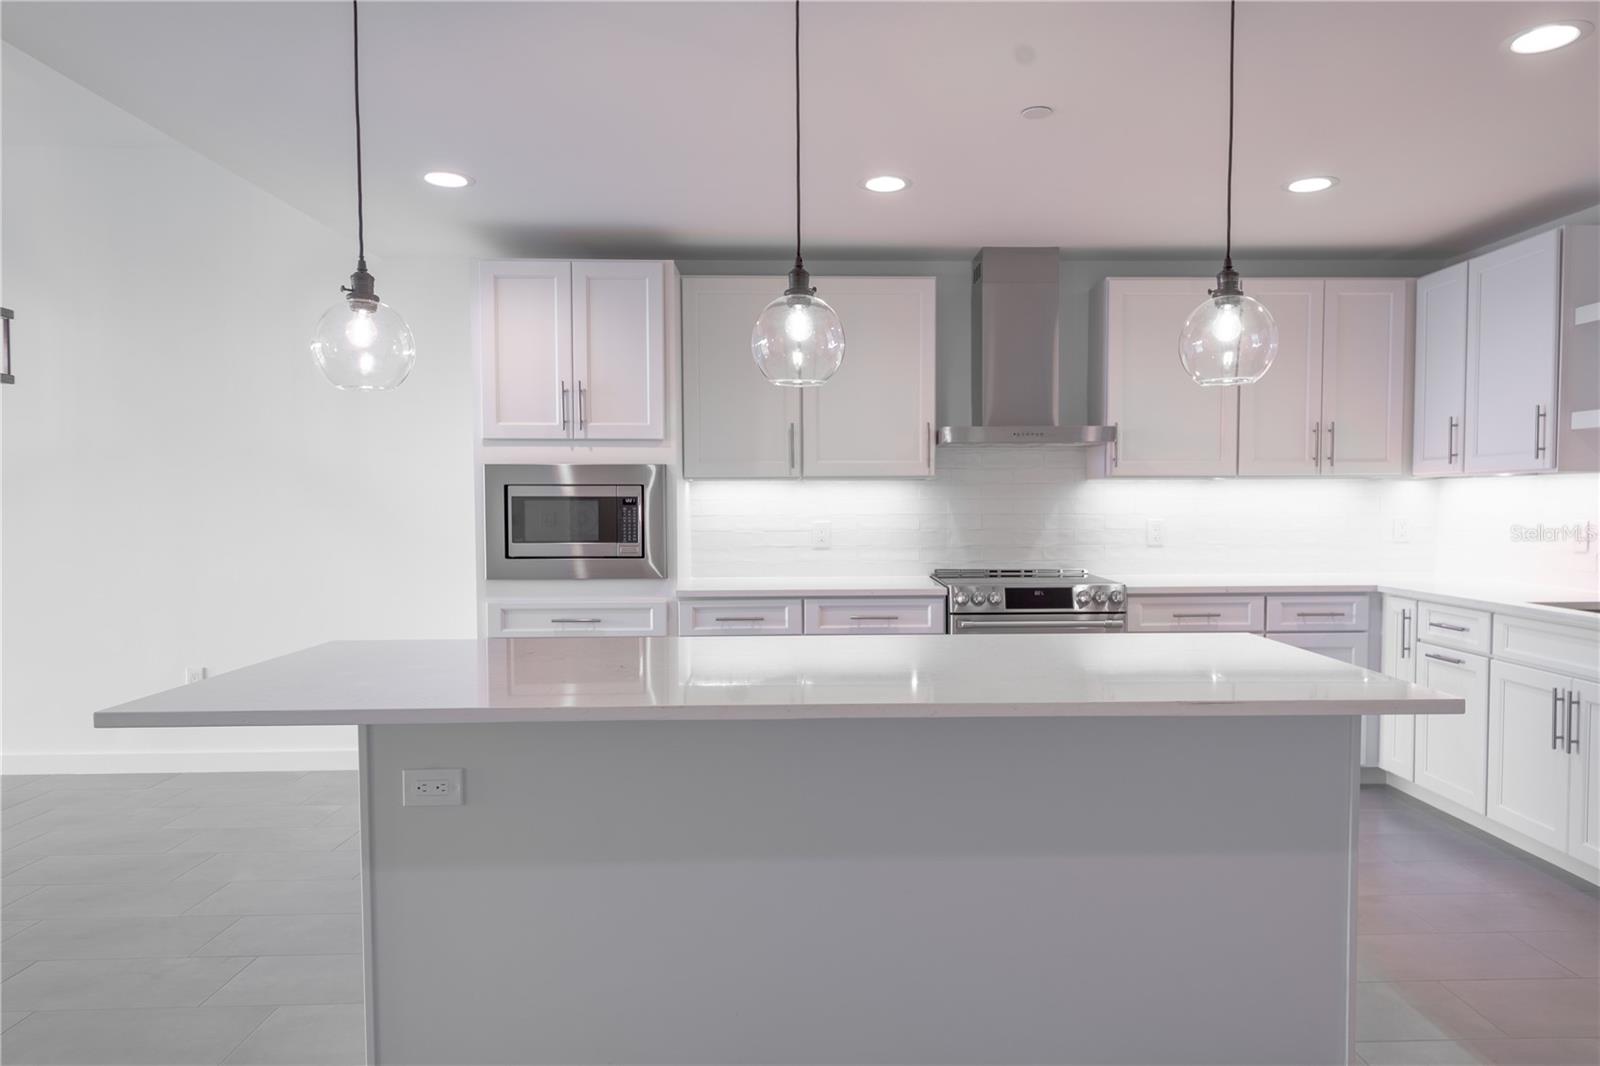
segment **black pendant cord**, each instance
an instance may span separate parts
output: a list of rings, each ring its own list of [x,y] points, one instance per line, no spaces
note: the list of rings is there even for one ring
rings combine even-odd
[[[355,157],[357,184],[358,260],[358,271],[367,270],[364,254],[364,209],[359,65],[359,23],[358,0],[352,0],[352,35],[354,86],[355,146]]]
[[[1234,157],[1235,33],[1237,0],[1230,0],[1229,57],[1228,124],[1225,256],[1224,270],[1232,272],[1231,241],[1232,191]]]
[[[794,16],[795,30],[794,50],[795,96],[795,140],[796,232],[795,268],[803,271],[803,261],[801,247],[801,87],[800,60],[800,0],[795,0]]]

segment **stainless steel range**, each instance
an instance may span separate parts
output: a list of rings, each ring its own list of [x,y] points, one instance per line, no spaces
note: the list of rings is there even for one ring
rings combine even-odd
[[[931,578],[947,588],[947,631],[953,634],[994,633],[1086,633],[1123,632],[1126,623],[1126,587],[1077,569],[1011,568],[938,569]]]

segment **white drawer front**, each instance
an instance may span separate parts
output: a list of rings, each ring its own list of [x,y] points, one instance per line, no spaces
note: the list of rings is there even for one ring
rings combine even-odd
[[[908,599],[868,598],[859,599],[809,598],[804,601],[804,632],[808,635],[875,633],[879,634],[906,633],[924,634],[945,632],[946,599],[929,597]]]
[[[1600,678],[1600,636],[1594,630],[1576,626],[1568,626],[1496,613],[1493,624],[1493,657],[1537,667],[1571,673],[1588,678]]]
[[[486,633],[492,637],[629,636],[665,636],[667,631],[667,601],[554,603],[542,601],[490,601],[487,605]]]
[[[802,633],[802,601],[798,599],[788,600],[754,600],[733,599],[729,600],[679,600],[679,634],[683,636],[706,635],[789,635]]]
[[[1141,595],[1130,597],[1127,607],[1127,632],[1227,631],[1260,633],[1264,631],[1265,599],[1261,596],[1224,596]]]
[[[1268,632],[1366,632],[1369,627],[1370,595],[1363,593],[1333,594],[1278,595],[1268,596],[1266,602],[1266,627]]]
[[[1483,655],[1491,654],[1491,616],[1489,612],[1424,602],[1418,605],[1418,619],[1415,639],[1435,644]]]

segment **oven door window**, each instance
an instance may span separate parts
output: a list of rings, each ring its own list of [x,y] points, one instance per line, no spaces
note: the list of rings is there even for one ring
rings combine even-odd
[[[513,488],[507,491],[507,553],[509,557],[535,558],[546,557],[613,557],[617,555],[617,498],[612,496],[549,495],[525,493]]]

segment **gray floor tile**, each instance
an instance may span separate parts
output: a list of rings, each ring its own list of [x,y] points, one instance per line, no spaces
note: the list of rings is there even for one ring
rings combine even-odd
[[[1576,975],[1507,932],[1359,935],[1357,947],[1358,979],[1396,981],[1562,978]]]
[[[43,791],[27,800],[28,809],[120,811],[135,807],[174,805],[176,798],[189,791],[180,787],[159,786],[145,789],[114,788],[81,790],[63,789]]]
[[[31,965],[36,960],[16,958],[0,952],[0,981],[9,978]]]
[[[231,1066],[353,1066],[365,1061],[365,1030],[361,1007],[341,1006],[298,1006],[280,1007],[225,1060]]]
[[[358,879],[307,881],[243,881],[227,884],[190,907],[186,913],[216,915],[359,914],[362,906],[361,883]]]
[[[58,1064],[117,1064],[121,1066],[185,1066],[218,1063],[265,1021],[271,1011],[260,1007],[199,1007],[195,1008],[93,1010],[33,1013],[6,1032],[0,1043],[6,1062],[39,1066]]]
[[[324,824],[331,825],[346,825],[353,828],[358,826],[360,821],[360,808],[358,802],[335,807],[325,820]]]
[[[1478,1066],[1482,1061],[1464,1045],[1451,1041],[1408,1041],[1383,1043],[1357,1043],[1356,1050],[1369,1066]]]
[[[290,806],[310,804],[335,805],[336,801],[323,798],[325,791],[320,788],[292,784],[276,788],[180,788],[169,795],[158,798],[153,805],[178,806],[201,808]]]
[[[348,827],[334,826],[319,828],[245,828],[207,829],[194,832],[183,846],[183,850],[225,853],[330,852],[347,839],[353,831]]]
[[[133,917],[152,917],[175,916],[194,912],[193,908],[224,886],[199,881],[150,884],[113,884],[91,883],[37,886],[30,893],[3,909],[6,918]]]
[[[165,853],[156,855],[80,855],[39,857],[23,856],[29,862],[15,873],[6,872],[6,880],[13,884],[121,883],[157,883],[170,882],[213,858],[205,854],[183,853]],[[223,881],[228,878],[193,878],[197,880]]]
[[[254,772],[193,772],[177,775],[182,785],[192,788],[236,788],[265,789],[278,788],[301,781],[307,776],[305,771],[258,771]]]
[[[178,775],[170,773],[132,773],[128,774],[67,774],[46,776],[36,783],[39,789],[46,791],[69,790],[73,791],[100,790],[146,789],[168,782]]]
[[[6,1011],[0,1011],[0,1033],[8,1029],[25,1018],[29,1012],[24,1010],[18,1010],[14,1011],[8,1010]]]
[[[30,1010],[65,1010],[114,1008],[199,1006],[237,975],[252,961],[247,958],[153,958],[42,960],[6,981],[0,989],[8,1008]],[[236,1005],[251,1002],[235,999]]]
[[[361,838],[359,832],[342,844],[335,850],[342,852],[359,852],[361,848]]]
[[[292,828],[307,828],[331,824],[331,817],[342,808],[326,805],[298,805],[293,806],[241,807],[224,807],[194,810],[169,822],[168,826],[175,829]]]
[[[164,828],[172,821],[192,812],[187,808],[137,806],[106,810],[73,807],[41,809],[25,821],[6,829],[5,838],[7,846],[16,841],[18,832],[26,830],[35,836],[40,831],[66,829],[104,829],[155,830]]]
[[[84,918],[40,920],[9,939],[5,946],[6,955],[16,958],[49,959],[157,957],[185,956],[194,953],[230,926],[236,919],[226,917],[185,916],[154,918]],[[206,952],[212,955],[229,954],[225,952]]]
[[[16,919],[8,919],[0,922],[0,941],[8,940],[13,936],[35,924],[32,920]]]
[[[313,956],[273,956],[256,958],[206,1001],[212,1005],[286,1005],[361,1004],[363,1000],[363,961],[360,955],[317,955]]]
[[[1401,983],[1363,982],[1356,986],[1356,1040],[1363,1042],[1381,1042],[1503,1036],[1501,1031],[1438,982],[1411,982]]]
[[[362,951],[362,924],[359,915],[284,915],[280,916],[247,916],[236,919],[212,918],[194,920],[234,922],[231,926],[201,947],[194,950],[194,954],[234,956],[358,954]]]
[[[27,895],[37,890],[39,886],[33,885],[16,885],[6,884],[0,886],[0,906],[8,906],[20,900]]]
[[[304,774],[302,781],[306,784],[314,784],[326,786],[341,786],[353,789],[358,787],[359,781],[358,771],[352,770],[333,770],[309,771]]]
[[[1569,969],[1580,977],[1600,978],[1600,936],[1594,932],[1558,931],[1523,931],[1515,933],[1518,938]]]
[[[179,849],[194,833],[190,830],[142,829],[97,826],[50,830],[7,849],[9,854],[59,855],[82,854],[159,854]],[[217,850],[207,848],[187,850]]]
[[[1446,982],[1446,987],[1491,1021],[1509,1037],[1600,1037],[1600,981],[1574,978],[1565,980],[1495,980]]]
[[[360,873],[360,855],[337,852],[285,852],[270,854],[221,854],[208,857],[201,863],[183,873],[181,879],[214,882],[265,880],[291,881],[296,880],[346,879],[358,877]]]
[[[1496,1066],[1594,1066],[1600,1062],[1600,1040],[1581,1038],[1499,1038],[1490,1040],[1475,1040],[1464,1043],[1482,1062]]]

